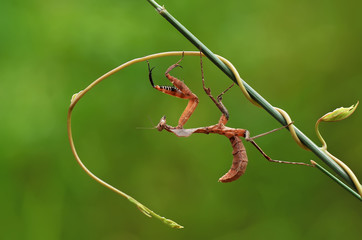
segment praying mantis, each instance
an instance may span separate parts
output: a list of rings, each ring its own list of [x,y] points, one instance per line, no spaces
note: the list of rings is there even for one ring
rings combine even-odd
[[[179,119],[178,124],[176,127],[171,126],[166,124],[166,116],[162,117],[159,123],[156,127],[159,131],[165,130],[174,134],[179,137],[188,137],[194,133],[215,134],[223,135],[229,139],[233,150],[232,152],[233,158],[231,169],[218,180],[223,183],[235,181],[245,173],[248,162],[248,159],[245,147],[240,137],[244,138],[248,142],[252,143],[263,156],[270,162],[292,164],[309,166],[313,167],[313,165],[301,162],[293,162],[277,160],[274,160],[267,155],[256,143],[254,139],[279,130],[289,126],[290,124],[250,138],[250,133],[247,129],[233,128],[225,126],[229,119],[229,112],[222,102],[222,97],[234,84],[229,87],[218,95],[215,99],[211,93],[211,90],[205,86],[205,82],[203,69],[202,55],[200,51],[200,59],[202,82],[204,91],[215,104],[222,114],[217,124],[209,126],[189,129],[184,129],[183,126],[189,119],[195,110],[199,102],[198,98],[188,87],[184,82],[170,75],[170,72],[177,67],[183,67],[179,64],[183,59],[183,54],[179,61],[168,68],[165,73],[166,78],[171,82],[173,86],[165,86],[155,85],[152,76],[152,72],[154,68],[151,68],[149,63],[147,60],[149,76],[149,80],[153,88],[168,95],[179,98],[188,100],[188,104]]]

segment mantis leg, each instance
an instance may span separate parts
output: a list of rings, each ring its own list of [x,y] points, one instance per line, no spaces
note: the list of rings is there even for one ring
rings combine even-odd
[[[288,161],[274,160],[269,157],[256,143],[253,139],[258,138],[256,137],[264,136],[269,133],[274,132],[289,126],[289,124],[287,125],[282,127],[268,132],[254,137],[249,137],[250,133],[247,131],[245,135],[245,140],[252,143],[257,149],[268,161],[277,163],[281,163],[299,165],[303,165],[313,167],[315,166],[313,165],[301,162],[292,162]]]
[[[191,116],[197,106],[199,101],[197,96],[190,90],[184,82],[170,75],[169,72],[173,70],[173,69],[177,67],[182,67],[178,64],[182,59],[177,62],[177,63],[170,66],[167,70],[165,74],[165,75],[173,85],[174,86],[164,86],[154,85],[152,78],[152,72],[153,68],[151,69],[148,62],[149,75],[149,79],[153,88],[154,88],[166,94],[176,97],[189,100],[188,104],[185,109],[180,118],[179,119],[178,126],[175,128],[183,128],[183,126],[188,120]]]
[[[203,65],[201,51],[200,54],[200,58],[201,72],[202,78],[203,88],[205,92],[215,104],[219,109],[222,113],[222,115],[219,120],[219,124],[221,124],[225,125],[227,122],[229,118],[229,114],[228,111],[222,102],[222,95],[226,93],[234,84],[233,84],[221,93],[216,99],[212,96],[210,88],[207,88],[205,85],[204,75],[203,70]]]

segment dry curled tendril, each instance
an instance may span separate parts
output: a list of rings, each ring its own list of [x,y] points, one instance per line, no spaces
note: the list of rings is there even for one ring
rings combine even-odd
[[[204,82],[203,71],[202,74],[203,86],[206,93],[221,111],[222,115],[218,123],[214,125],[206,127],[190,129],[183,129],[182,127],[191,115],[198,102],[197,96],[192,93],[183,82],[169,75],[170,70],[180,65],[176,63],[169,68],[166,75],[175,87],[169,87],[154,85],[152,78],[152,69],[149,68],[149,75],[152,86],[158,90],[166,93],[170,95],[167,91],[177,91],[173,96],[189,99],[189,104],[180,118],[179,123],[177,127],[173,127],[166,124],[166,119],[163,117],[157,127],[159,131],[164,129],[178,136],[189,136],[194,133],[216,133],[226,136],[230,141],[233,147],[233,152],[234,158],[232,168],[218,181],[225,182],[234,181],[242,175],[246,167],[247,161],[245,149],[239,137],[243,137],[254,145],[269,161],[282,162],[285,161],[273,160],[266,155],[256,144],[253,140],[259,136],[251,138],[247,130],[229,128],[225,126],[229,116],[227,110],[222,103],[222,96],[228,89],[223,92],[215,99],[211,94],[210,89],[206,88]],[[182,228],[184,227],[171,220],[160,216],[130,196],[102,180],[93,174],[83,163],[77,153],[72,136],[71,123],[71,117],[73,109],[79,100],[89,91],[99,83],[108,77],[123,69],[136,63],[142,62],[161,57],[176,56],[201,56],[199,51],[175,51],[171,52],[162,52],[131,60],[119,66],[100,77],[83,90],[72,96],[67,119],[68,135],[72,151],[75,158],[80,166],[88,175],[99,183],[127,199],[132,203],[143,213],[147,216],[156,218],[173,228]],[[223,63],[227,65],[234,75],[239,86],[245,97],[253,104],[259,107],[262,107],[251,98],[244,86],[241,78],[235,67],[226,59],[220,56],[216,55]],[[343,162],[336,158],[327,151],[327,146],[317,130],[318,138],[319,136],[323,144],[322,149],[347,172],[353,181],[359,194],[362,195],[361,186],[353,173]],[[316,130],[321,121],[334,121],[343,119],[349,116],[354,111],[358,104],[355,106],[344,111],[339,109],[340,114],[336,117],[331,117],[332,113],[327,114],[317,121]],[[292,126],[293,122],[285,111],[279,108],[275,108],[285,119],[288,124],[284,127],[288,127],[293,138],[303,149],[309,150],[299,139]],[[305,163],[292,163],[294,164],[309,165]],[[342,119],[341,114],[346,116]],[[316,163],[311,161],[313,166]],[[350,114],[345,114],[346,111]]]

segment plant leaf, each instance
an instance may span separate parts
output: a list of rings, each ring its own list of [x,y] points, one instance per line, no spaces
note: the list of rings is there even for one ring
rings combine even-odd
[[[359,103],[358,101],[356,104],[351,106],[352,107],[346,108],[342,107],[338,108],[333,111],[326,114],[319,119],[319,121],[331,122],[340,121],[347,118],[351,115],[353,114],[353,113],[356,109]]]

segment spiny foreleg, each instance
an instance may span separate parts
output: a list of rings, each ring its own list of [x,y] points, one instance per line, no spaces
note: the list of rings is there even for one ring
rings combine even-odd
[[[154,85],[154,83],[152,77],[152,72],[153,68],[151,69],[148,63],[149,77],[149,79],[153,87],[158,90],[169,95],[180,98],[189,100],[188,104],[182,114],[180,118],[178,123],[177,128],[183,128],[183,126],[188,120],[191,116],[197,106],[199,101],[197,96],[190,90],[184,82],[170,75],[169,72],[173,70],[173,69],[177,67],[181,67],[178,63],[183,59],[181,58],[177,63],[170,66],[167,70],[165,74],[166,78],[175,86],[164,86]]]

